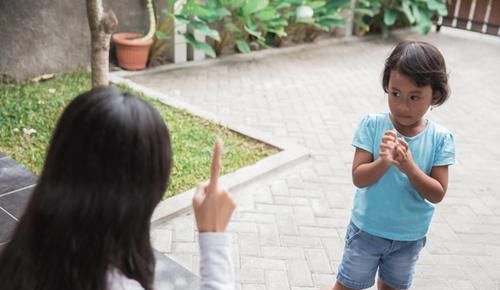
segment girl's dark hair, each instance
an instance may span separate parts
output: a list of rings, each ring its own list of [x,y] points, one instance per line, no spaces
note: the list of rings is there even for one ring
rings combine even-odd
[[[403,41],[398,44],[386,60],[383,74],[382,83],[384,91],[388,93],[388,85],[391,71],[395,70],[408,77],[414,81],[419,86],[423,86],[430,85],[433,93],[433,105],[438,106],[442,104],[448,99],[449,95],[448,76],[444,59],[439,50],[431,44],[420,41]]]
[[[28,205],[10,241],[0,254],[0,290],[106,290],[106,273],[113,269],[119,269],[126,277],[136,280],[147,290],[153,289],[154,259],[150,238],[150,218],[167,187],[172,161],[172,155],[168,129],[157,111],[147,103],[132,95],[111,87],[99,87],[76,97],[64,111],[53,134],[42,172]]]

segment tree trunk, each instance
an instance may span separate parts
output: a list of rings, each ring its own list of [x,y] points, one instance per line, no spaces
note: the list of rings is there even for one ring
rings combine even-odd
[[[106,12],[103,11],[102,0],[86,0],[87,8],[87,14],[91,36],[91,63],[92,85],[93,87],[101,85],[109,85],[109,54],[111,34],[117,26],[118,21],[114,13],[110,10]]]

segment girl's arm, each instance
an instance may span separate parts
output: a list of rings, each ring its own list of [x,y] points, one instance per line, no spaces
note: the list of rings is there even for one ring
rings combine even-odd
[[[402,139],[398,137],[398,141],[406,148],[404,150],[398,149],[400,154],[403,158],[399,162],[398,167],[402,172],[406,174],[409,180],[412,185],[420,195],[432,203],[439,203],[444,197],[447,190],[448,182],[448,166],[434,166],[431,170],[430,176],[424,173],[417,165],[412,158],[411,152],[408,148],[408,144]]]
[[[373,155],[369,152],[359,148],[356,148],[353,161],[352,172],[353,183],[356,187],[361,188],[366,187],[374,183],[380,179],[388,169],[391,164],[386,162],[381,158],[373,161]]]
[[[448,166],[439,166],[433,167],[431,171],[430,176],[426,174],[414,163],[412,163],[413,165],[406,170],[402,170],[408,177],[409,181],[420,195],[432,203],[439,203],[444,197],[447,190],[448,180]]]
[[[399,161],[397,161],[395,156],[396,140],[397,136],[395,130],[389,130],[384,133],[380,145],[379,159],[373,161],[373,155],[369,152],[360,148],[356,148],[353,162],[352,173],[354,185],[359,188],[366,187],[378,181],[385,173],[392,164],[399,165]]]

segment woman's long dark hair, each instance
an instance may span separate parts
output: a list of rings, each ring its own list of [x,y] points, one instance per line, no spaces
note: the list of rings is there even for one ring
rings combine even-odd
[[[112,269],[119,269],[126,277],[137,280],[146,290],[152,289],[154,269],[154,258],[150,240],[150,219],[153,211],[166,189],[171,168],[172,156],[168,130],[158,112],[148,104],[134,96],[111,87],[99,87],[76,97],[64,111],[54,132],[42,172],[26,210],[10,240],[0,256],[0,290],[106,290],[106,273]]]

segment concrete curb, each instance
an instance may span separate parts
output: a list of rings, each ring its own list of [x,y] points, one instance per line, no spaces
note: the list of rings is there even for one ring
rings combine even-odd
[[[110,81],[115,84],[124,84],[131,88],[165,104],[176,108],[184,110],[192,114],[203,118],[227,128],[238,133],[260,141],[283,150],[276,154],[259,161],[252,165],[241,168],[236,171],[223,176],[220,179],[222,186],[228,190],[233,191],[251,182],[264,177],[271,173],[275,173],[280,170],[296,165],[296,164],[309,158],[311,154],[307,149],[292,143],[274,138],[270,136],[244,126],[236,126],[230,125],[224,120],[209,112],[200,109],[187,103],[171,98],[164,94],[142,85],[136,83],[128,79],[112,74],[110,77]],[[189,190],[163,201],[158,205],[153,214],[151,221],[154,224],[170,219],[187,211],[191,208],[191,204],[192,198],[195,192],[195,187]]]
[[[332,38],[324,39],[311,43],[305,43],[288,47],[276,48],[270,48],[252,52],[247,54],[236,53],[230,55],[207,59],[200,61],[193,61],[177,64],[170,64],[162,65],[149,69],[138,71],[128,71],[124,70],[116,71],[110,73],[111,76],[126,78],[163,72],[174,70],[191,68],[196,67],[204,67],[216,64],[222,64],[234,62],[241,62],[261,59],[268,56],[288,53],[322,47],[334,44],[356,41],[367,41],[376,38],[381,38],[377,35],[370,35],[361,37],[355,36],[336,37]]]

